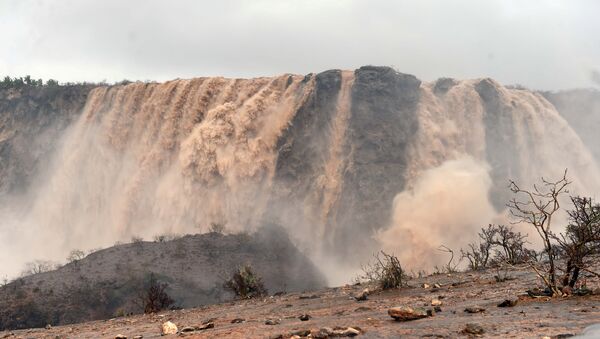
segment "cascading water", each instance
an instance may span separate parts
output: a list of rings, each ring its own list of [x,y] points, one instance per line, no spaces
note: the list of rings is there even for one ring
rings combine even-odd
[[[43,257],[60,260],[72,248],[92,248],[139,236],[149,238],[160,233],[204,233],[213,222],[226,224],[228,231],[250,230],[271,219],[282,224],[312,257],[327,258],[356,267],[374,251],[382,247],[401,255],[405,265],[422,268],[438,263],[440,259],[424,260],[424,254],[442,243],[460,247],[469,239],[463,235],[501,215],[501,195],[509,178],[529,183],[543,175],[552,176],[568,167],[575,189],[590,195],[600,191],[600,176],[595,162],[575,132],[543,96],[524,90],[510,90],[490,80],[454,81],[446,78],[429,84],[385,67],[363,67],[355,72],[332,71],[306,76],[286,75],[272,78],[242,79],[204,78],[157,83],[137,83],[92,89],[79,119],[66,130],[49,164],[40,170],[28,193],[28,211],[0,227],[0,256],[14,258],[6,273],[15,274],[25,261]]]

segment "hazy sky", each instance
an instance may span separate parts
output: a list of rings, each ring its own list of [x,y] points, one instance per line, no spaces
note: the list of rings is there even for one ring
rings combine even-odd
[[[366,64],[387,65],[425,80],[446,76],[461,78],[492,77],[506,84],[518,83],[538,89],[552,89],[593,86],[593,72],[600,69],[600,1],[571,0],[557,1],[462,0],[458,1],[308,0],[301,1],[271,0],[158,1],[140,0],[0,0],[0,75],[30,75],[63,81],[139,79],[163,80],[213,75],[247,77],[285,73],[309,73],[334,68],[352,69]]]

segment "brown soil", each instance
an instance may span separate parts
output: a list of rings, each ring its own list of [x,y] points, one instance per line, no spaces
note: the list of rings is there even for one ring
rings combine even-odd
[[[159,314],[132,316],[43,329],[34,329],[0,333],[0,337],[35,338],[113,338],[120,333],[130,338],[141,335],[145,338],[157,338],[161,336],[160,325],[169,320],[176,324],[180,329],[186,326],[198,326],[208,321],[214,322],[214,328],[179,335],[202,338],[239,338],[290,337],[293,332],[300,330],[317,330],[324,327],[350,327],[359,328],[364,332],[360,335],[367,338],[412,337],[453,338],[467,335],[461,333],[467,323],[477,323],[486,330],[482,337],[523,338],[536,338],[581,333],[584,328],[600,321],[600,295],[572,296],[553,298],[530,298],[523,292],[538,283],[535,275],[523,267],[509,272],[513,280],[498,282],[494,279],[495,271],[458,273],[447,275],[437,275],[410,280],[409,287],[395,290],[371,293],[366,301],[357,301],[351,296],[362,291],[366,285],[348,286],[304,293],[291,293],[259,300],[249,300],[218,304],[199,308],[163,312]],[[433,317],[407,322],[395,322],[387,313],[388,308],[395,306],[428,307],[434,297],[442,301],[442,310]],[[519,297],[519,301],[515,307],[500,308],[496,306],[505,299]],[[484,307],[484,312],[471,314],[463,311],[470,306]],[[600,281],[588,277],[587,284],[589,288],[598,288]],[[281,318],[279,325],[265,325],[265,319]],[[431,285],[440,284],[441,288],[422,288],[423,282]],[[301,314],[308,314],[312,317],[307,321],[298,320]],[[243,323],[231,323],[237,318],[245,319]]]

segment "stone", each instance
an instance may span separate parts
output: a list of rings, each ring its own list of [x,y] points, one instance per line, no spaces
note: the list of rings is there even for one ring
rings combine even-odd
[[[473,306],[465,308],[464,312],[469,313],[480,313],[485,312],[485,309],[479,306]]]
[[[424,283],[420,286],[422,286],[422,288],[426,289],[430,288],[430,285],[426,283]]]
[[[194,332],[195,330],[195,328],[190,326],[187,326],[183,328],[179,331],[182,333],[190,332]]]
[[[309,314],[303,314],[299,316],[299,320],[303,321],[307,321],[312,318]]]
[[[331,336],[345,337],[353,337],[358,335],[362,332],[359,328],[349,327],[346,328],[342,327],[338,327],[334,328],[331,334]]]
[[[395,307],[388,309],[388,314],[397,321],[409,321],[429,317],[432,315],[425,310],[420,308],[416,308],[414,309],[410,307],[401,306],[399,307]]]
[[[369,289],[365,289],[358,294],[354,296],[355,300],[360,301],[364,301],[368,299],[368,296],[370,293]]]
[[[168,322],[163,323],[161,328],[162,332],[161,330],[162,335],[176,334],[178,331],[178,329],[176,325],[170,321],[166,321]]]
[[[115,337],[115,339],[127,339],[127,336],[126,336],[122,334],[117,334]]]
[[[194,329],[199,331],[208,329],[213,328],[215,327],[214,322],[210,321],[208,321],[199,326],[194,327]]]
[[[441,286],[439,283],[435,283],[433,286],[433,287],[438,289],[442,287]]]
[[[518,304],[518,299],[516,298],[514,299],[506,299],[497,305],[499,307],[513,307]]]
[[[322,328],[317,331],[311,331],[311,336],[314,338],[320,339],[324,339],[328,338],[333,335],[333,331],[334,332],[332,328],[325,327],[323,328]]]
[[[431,306],[441,306],[442,304],[442,302],[438,299],[432,299],[431,302]]]
[[[481,335],[485,333],[485,332],[484,328],[480,325],[475,323],[467,323],[462,331],[463,335],[464,334]]]
[[[439,306],[435,306],[434,309],[435,312],[437,313],[442,312],[442,308]]]
[[[141,335],[137,335],[132,338],[134,339],[143,339],[143,336]]]
[[[311,334],[311,331],[309,330],[298,330],[294,331],[290,334],[293,336],[305,337]]]
[[[45,329],[50,329],[53,327],[49,324],[48,323],[45,327]]]
[[[231,323],[244,323],[245,321],[245,319],[241,318],[236,318],[232,320],[231,319]]]
[[[279,319],[267,319],[265,322],[266,325],[276,325],[280,324],[281,320]]]

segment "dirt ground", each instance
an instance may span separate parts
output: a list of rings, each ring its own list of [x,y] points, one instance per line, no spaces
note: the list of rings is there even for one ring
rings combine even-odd
[[[213,322],[214,328],[171,335],[166,337],[184,336],[198,338],[288,338],[298,331],[316,331],[321,328],[350,327],[361,330],[360,338],[450,338],[470,336],[462,332],[468,322],[480,325],[486,332],[479,336],[494,338],[563,338],[581,333],[584,328],[600,322],[600,295],[530,298],[524,291],[539,284],[535,275],[523,266],[508,273],[513,280],[495,282],[496,271],[458,273],[431,276],[409,280],[409,287],[396,290],[371,293],[366,301],[356,301],[352,296],[360,293],[366,285],[354,285],[302,293],[290,293],[258,300],[244,300],[191,309],[169,311],[150,315],[139,315],[58,327],[0,332],[0,338],[114,338],[119,334],[129,337],[157,338],[161,336],[161,324],[167,321],[175,323],[180,330],[188,326],[200,326],[204,323]],[[396,322],[388,315],[387,310],[393,306],[431,307],[432,298],[442,301],[441,310],[432,317],[406,322]],[[508,298],[519,298],[516,306],[500,308],[496,305]],[[478,306],[486,310],[479,313],[467,313],[464,308]],[[588,279],[587,286],[592,289],[600,287],[600,281]],[[267,319],[280,320],[279,324],[273,325],[264,324]],[[298,318],[304,314],[310,315],[310,320],[302,321]]]

